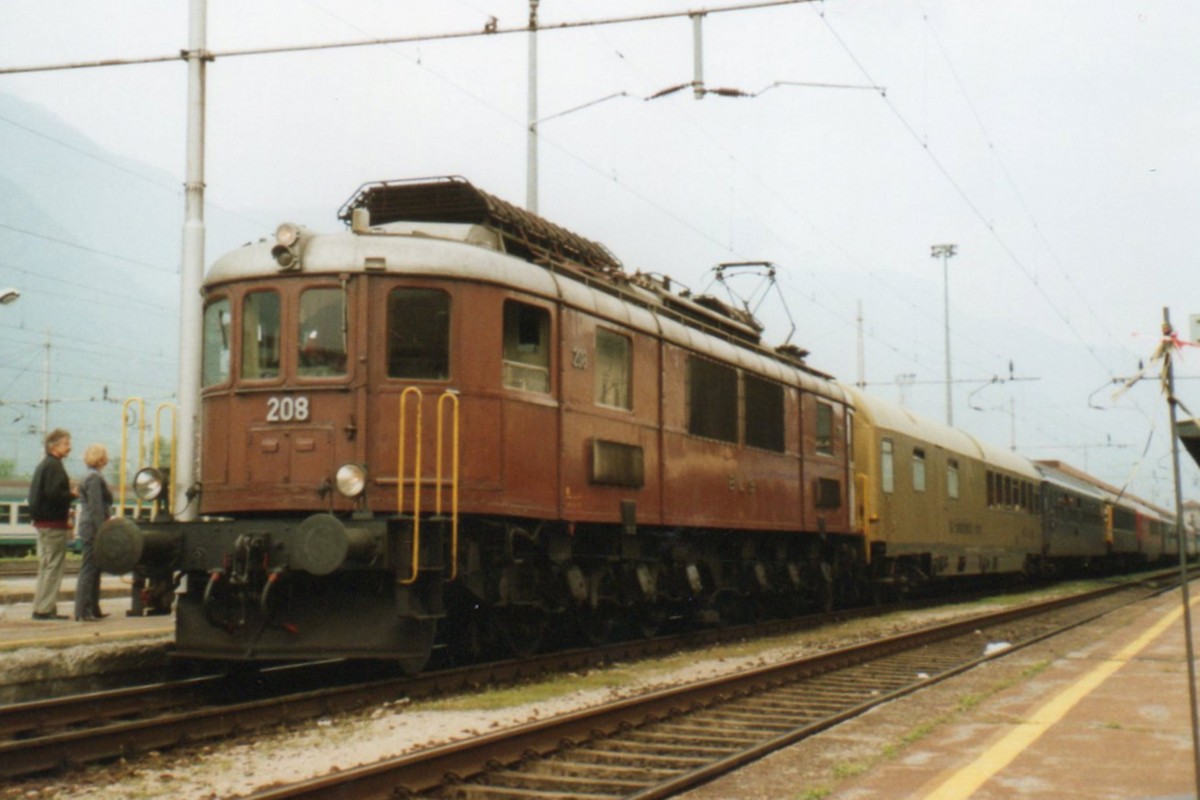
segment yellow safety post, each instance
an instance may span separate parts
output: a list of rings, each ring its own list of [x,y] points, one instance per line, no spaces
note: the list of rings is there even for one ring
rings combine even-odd
[[[130,407],[136,405],[137,409],[137,422],[139,430],[138,457],[138,466],[140,470],[145,452],[145,404],[143,399],[139,397],[131,397],[126,399],[122,407],[121,461],[119,480],[119,498],[117,512],[117,516],[124,517],[126,509],[125,503],[127,484],[129,419],[129,413]],[[140,509],[140,499],[135,506],[134,518]]]
[[[175,513],[176,462],[177,444],[177,412],[175,404],[168,402],[163,402],[156,407],[152,466],[161,471],[161,455],[160,451],[162,438],[161,427],[161,417],[163,411],[169,411],[171,428],[170,445],[170,456],[168,494],[168,513],[172,518]]]

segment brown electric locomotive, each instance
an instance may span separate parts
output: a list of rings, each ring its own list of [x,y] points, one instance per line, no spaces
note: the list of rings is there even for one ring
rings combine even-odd
[[[836,593],[856,591],[864,580],[865,553],[854,515],[850,400],[836,381],[805,366],[802,350],[765,348],[755,319],[712,298],[676,292],[667,278],[627,273],[607,249],[485,193],[460,178],[365,184],[339,213],[349,230],[324,236],[283,224],[273,240],[250,244],[215,261],[204,282],[201,453],[197,522],[115,520],[99,540],[100,559],[109,571],[178,575],[177,648],[182,655],[238,659],[380,657],[420,669],[435,645],[468,655],[495,648],[528,653],[551,625],[599,640],[615,635],[651,633],[676,620],[726,622],[834,603]]]

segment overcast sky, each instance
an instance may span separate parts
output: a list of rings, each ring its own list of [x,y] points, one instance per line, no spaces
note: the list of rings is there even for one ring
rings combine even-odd
[[[1189,314],[1200,314],[1195,262],[1200,215],[1200,4],[1183,0],[1008,0],[830,0],[769,9],[709,14],[703,21],[704,85],[759,95],[694,99],[690,89],[648,102],[641,98],[693,79],[693,25],[687,18],[542,32],[539,42],[541,130],[539,210],[545,216],[606,245],[630,268],[670,274],[701,291],[717,262],[763,259],[778,264],[783,295],[797,326],[792,341],[812,351],[811,363],[850,382],[858,376],[856,314],[862,304],[866,381],[877,391],[937,420],[944,418],[942,263],[929,255],[933,244],[957,244],[949,270],[956,424],[1033,457],[1064,459],[1171,506],[1166,408],[1156,387],[1144,384],[1113,401],[1113,381],[1133,374],[1154,349],[1164,306],[1187,336]],[[283,55],[219,57],[209,65],[207,165],[209,216],[228,215],[238,240],[208,241],[208,260],[292,216],[317,229],[334,230],[336,210],[363,181],[456,173],[513,203],[525,203],[528,38],[524,33]],[[43,105],[114,154],[140,160],[183,181],[186,66],[174,63],[0,76],[0,91]],[[492,16],[501,30],[526,24],[528,0],[305,0],[301,2],[209,0],[208,48],[218,54],[248,48],[483,30]],[[0,7],[0,68],[173,54],[187,46],[187,2],[6,0]],[[542,25],[700,8],[694,0],[542,0]],[[1179,396],[1200,414],[1200,348],[1181,362]],[[789,335],[787,316],[772,297],[760,307],[772,343]],[[1010,360],[1020,382],[988,384],[988,377],[1008,377]],[[561,117],[556,114],[622,92],[620,96]],[[1195,496],[1200,479],[1189,465],[1185,480]]]

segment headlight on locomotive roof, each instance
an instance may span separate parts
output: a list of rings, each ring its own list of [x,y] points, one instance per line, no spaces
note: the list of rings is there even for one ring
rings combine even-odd
[[[151,467],[140,469],[136,474],[133,483],[134,494],[142,501],[152,501],[157,499],[162,493],[164,486],[163,474],[158,470]]]
[[[366,472],[363,466],[356,464],[345,464],[338,469],[335,476],[335,482],[337,490],[346,497],[351,498],[357,497],[363,493],[366,487]]]
[[[276,233],[276,239],[278,244],[286,248],[291,248],[299,240],[301,232],[300,226],[293,223],[283,223],[278,226]]]

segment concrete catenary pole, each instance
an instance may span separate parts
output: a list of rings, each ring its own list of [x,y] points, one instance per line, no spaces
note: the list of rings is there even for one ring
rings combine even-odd
[[[179,354],[177,455],[174,460],[179,473],[175,479],[175,494],[173,507],[179,520],[196,519],[198,509],[187,500],[188,490],[197,482],[199,449],[199,391],[202,350],[201,326],[202,322],[201,294],[205,253],[204,188],[206,61],[206,36],[207,0],[189,0],[189,45],[185,55],[188,63],[187,136],[185,178],[185,209],[182,238],[181,287],[181,322]]]

